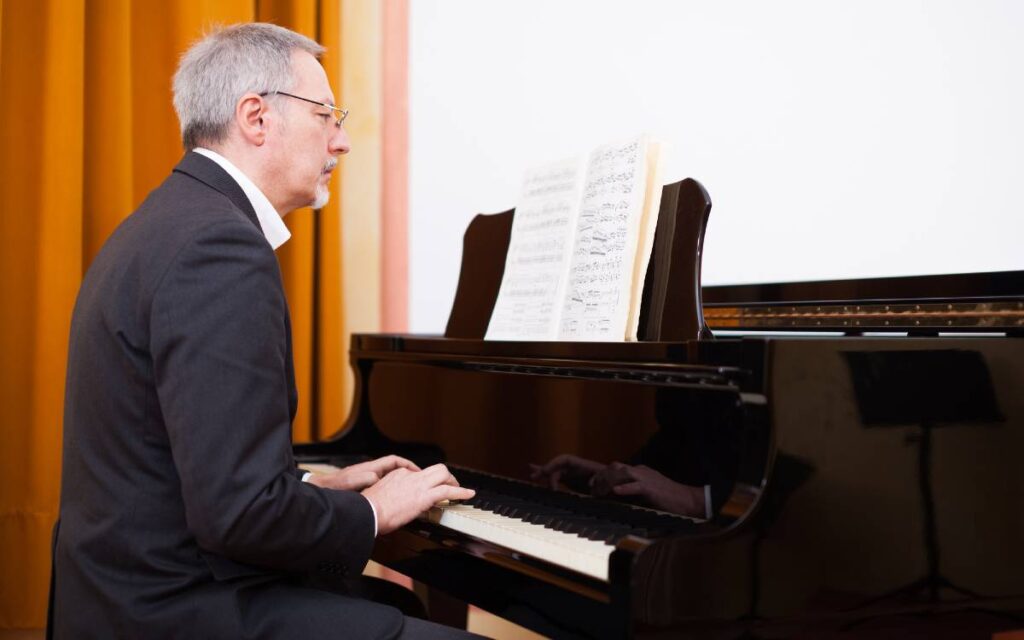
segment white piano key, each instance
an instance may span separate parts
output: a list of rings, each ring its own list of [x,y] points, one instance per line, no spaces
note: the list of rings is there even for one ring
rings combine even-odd
[[[576,535],[553,530],[543,526],[504,516],[468,505],[457,504],[435,507],[428,512],[428,519],[433,523],[510,549],[518,552],[607,582],[609,558],[615,547],[609,543],[584,539]]]

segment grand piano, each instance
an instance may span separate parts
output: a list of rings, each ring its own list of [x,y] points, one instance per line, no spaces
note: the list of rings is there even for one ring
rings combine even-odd
[[[423,584],[439,603],[470,603],[547,636],[568,638],[989,637],[998,629],[1024,629],[1024,272],[708,287],[700,285],[700,259],[711,202],[701,184],[690,179],[666,186],[642,305],[640,341],[618,343],[500,342],[483,340],[501,279],[514,211],[476,217],[466,232],[459,287],[444,336],[365,334],[351,337],[351,362],[357,375],[352,413],[343,429],[326,441],[294,447],[297,460],[341,465],[394,452],[424,465],[442,461],[478,495],[468,502],[441,506],[377,543],[373,559]]]

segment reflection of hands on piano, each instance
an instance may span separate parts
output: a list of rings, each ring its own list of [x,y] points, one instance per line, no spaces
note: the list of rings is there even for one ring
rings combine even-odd
[[[307,481],[319,487],[328,489],[360,491],[374,484],[391,471],[402,468],[412,471],[420,471],[419,467],[407,459],[394,455],[384,457],[340,468],[323,465],[317,465]]]
[[[553,489],[558,489],[560,484],[574,491],[581,493],[589,493],[593,477],[604,469],[606,465],[569,454],[562,454],[555,457],[544,465],[531,465],[531,479],[542,483]]]
[[[646,506],[686,516],[702,518],[706,517],[706,496],[704,488],[680,483],[670,479],[654,469],[645,465],[630,465],[620,462],[613,462],[607,465],[568,454],[560,454],[544,465],[532,466],[531,479],[542,482],[556,490],[560,484],[571,490],[599,497],[638,497]]]
[[[362,491],[362,495],[370,501],[377,515],[378,535],[389,533],[408,523],[437,504],[447,500],[468,500],[476,494],[473,490],[460,487],[458,482],[444,464],[437,464],[422,470],[412,470],[403,466],[396,468],[385,475],[378,481]]]
[[[591,494],[598,497],[615,496],[632,496],[641,498],[647,505],[665,511],[691,517],[704,518],[706,514],[705,493],[704,488],[678,483],[646,465],[629,465],[619,462],[613,462],[591,478]]]

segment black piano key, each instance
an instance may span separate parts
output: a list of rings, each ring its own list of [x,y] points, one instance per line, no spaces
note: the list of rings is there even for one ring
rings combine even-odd
[[[590,539],[603,540],[610,532],[600,527],[589,527],[577,532],[578,536],[585,539]]]
[[[546,526],[551,524],[555,520],[556,516],[550,513],[532,514],[527,521],[528,522],[542,526]]]
[[[566,533],[581,535],[589,529],[600,529],[607,526],[592,518],[584,517],[570,517],[559,518],[555,523],[554,529]]]
[[[563,532],[577,534],[583,531],[588,526],[589,522],[588,520],[580,518],[574,518],[568,520],[565,528],[561,529]]]
[[[592,526],[587,526],[577,533],[577,535],[585,539],[591,540],[602,541],[606,538],[607,534],[602,527],[590,525]]]

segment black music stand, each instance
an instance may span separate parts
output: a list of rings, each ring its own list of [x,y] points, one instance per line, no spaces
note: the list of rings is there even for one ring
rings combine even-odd
[[[859,412],[865,428],[918,426],[916,432],[907,436],[907,443],[918,445],[918,480],[923,513],[923,532],[928,573],[910,583],[862,603],[857,609],[895,598],[919,598],[923,595],[928,603],[940,602],[940,590],[945,589],[973,598],[980,597],[975,593],[951,582],[940,572],[940,553],[932,485],[932,433],[936,428],[968,425],[985,426],[1006,420],[999,410],[987,363],[979,352],[966,350],[902,350],[898,351],[851,351],[843,353],[851,372]]]

